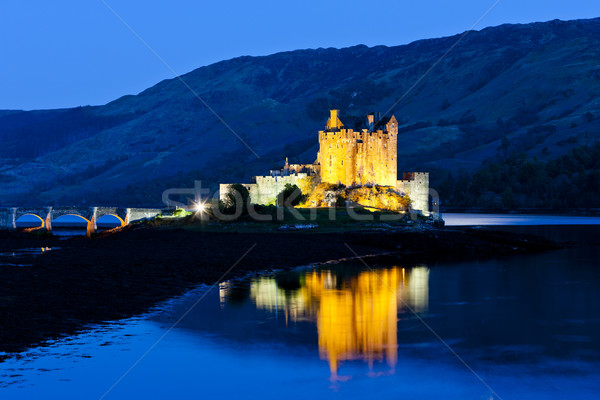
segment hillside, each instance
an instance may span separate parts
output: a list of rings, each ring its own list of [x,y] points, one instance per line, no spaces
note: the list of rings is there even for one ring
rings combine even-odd
[[[191,187],[195,179],[215,187],[221,181],[242,181],[281,164],[286,159],[312,162],[316,156],[316,131],[324,126],[330,108],[342,109],[342,121],[350,126],[372,110],[386,111],[458,40],[459,36],[418,41],[407,45],[288,51],[264,57],[240,57],[197,69],[181,77],[249,144],[259,157],[243,145],[178,79],[165,80],[135,96],[125,96],[104,106],[42,111],[0,111],[0,204],[43,203],[160,204],[162,191],[170,187]],[[592,190],[597,163],[581,161],[569,174],[549,167],[562,157],[568,159],[573,150],[594,153],[580,147],[595,144],[600,137],[600,19],[559,21],[521,25],[506,25],[470,32],[411,92],[390,111],[400,120],[399,170],[429,170],[447,205],[526,206],[557,206],[598,207],[595,194],[581,204],[540,194],[532,204],[527,163],[548,172],[544,178],[552,183],[563,174],[561,185],[569,185],[590,175]],[[512,164],[525,177],[509,184],[504,176],[518,173],[510,170],[498,172],[495,166]],[[464,187],[465,183],[479,185],[475,190]],[[508,183],[513,195],[506,194]]]

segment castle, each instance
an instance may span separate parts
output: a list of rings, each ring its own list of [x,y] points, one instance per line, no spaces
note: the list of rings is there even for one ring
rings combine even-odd
[[[413,209],[429,216],[429,174],[421,172],[404,173],[402,181],[397,178],[397,147],[398,123],[395,117],[380,119],[376,113],[367,115],[366,127],[357,131],[346,128],[340,119],[338,110],[331,110],[325,129],[318,132],[319,148],[316,161],[312,164],[289,164],[287,159],[282,169],[270,171],[268,176],[256,176],[253,183],[243,185],[249,190],[251,202],[255,204],[273,204],[277,195],[288,183],[303,188],[303,182],[309,177],[316,177],[317,181],[334,184],[341,184],[347,187],[368,186],[373,185],[391,187],[395,188],[397,192],[410,195]],[[230,184],[221,184],[220,190],[221,198],[226,194]]]
[[[332,110],[324,131],[319,131],[319,150],[316,163],[321,166],[321,182],[340,183],[348,187],[370,185],[395,186],[397,179],[397,141],[398,125],[394,116],[386,120],[375,121],[376,114],[367,115],[367,127],[359,131],[345,128],[338,115],[338,110]]]

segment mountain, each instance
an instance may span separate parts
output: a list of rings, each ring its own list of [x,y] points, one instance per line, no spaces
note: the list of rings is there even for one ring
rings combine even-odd
[[[531,200],[527,177],[529,164],[544,171],[543,181],[529,182],[542,190],[564,174],[553,165],[576,157],[574,152],[592,153],[600,134],[600,18],[586,20],[560,21],[494,27],[445,38],[422,40],[400,46],[355,47],[289,51],[262,57],[240,57],[196,69],[178,79],[165,80],[135,96],[125,96],[103,106],[41,111],[0,111],[0,204],[66,204],[80,203],[111,204],[160,204],[162,190],[173,187],[192,187],[194,179],[216,188],[219,182],[245,181],[283,163],[286,156],[292,161],[312,162],[316,157],[317,131],[324,126],[330,108],[340,108],[342,121],[349,127],[359,123],[365,114],[374,110],[394,114],[400,123],[398,149],[400,170],[429,170],[447,205],[551,206],[595,206],[593,195],[590,204],[571,204],[568,199],[548,198],[544,193]],[[580,166],[562,176],[561,184],[569,185],[586,176],[595,179],[596,164],[579,160]],[[204,101],[230,126],[231,130],[205,106]],[[508,179],[514,173],[526,176],[513,182]]]

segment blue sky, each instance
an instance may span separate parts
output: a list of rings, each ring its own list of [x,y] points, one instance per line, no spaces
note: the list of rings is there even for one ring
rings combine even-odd
[[[312,1],[202,1],[104,0],[177,72],[182,74],[204,65],[242,55],[262,55],[301,48],[344,47],[358,44],[375,45],[400,45],[419,39],[451,35],[468,30],[497,0],[430,0]],[[123,24],[100,0],[11,1],[0,0],[0,109],[26,109],[53,108],[103,104],[126,94],[135,94],[173,75]],[[523,23],[556,19],[594,18],[600,16],[600,0],[500,0],[498,4],[474,29],[506,23]]]

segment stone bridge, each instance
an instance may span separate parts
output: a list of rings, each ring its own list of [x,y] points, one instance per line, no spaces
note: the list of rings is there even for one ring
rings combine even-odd
[[[42,227],[48,230],[52,230],[52,221],[59,217],[67,215],[76,216],[80,217],[86,220],[88,224],[88,233],[96,231],[96,221],[103,216],[110,215],[118,218],[123,226],[136,221],[154,217],[162,212],[162,209],[140,208],[100,207],[19,207],[5,208],[0,207],[0,229],[16,229],[16,221],[21,217],[25,215],[30,215],[39,218]]]

